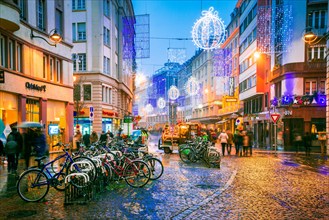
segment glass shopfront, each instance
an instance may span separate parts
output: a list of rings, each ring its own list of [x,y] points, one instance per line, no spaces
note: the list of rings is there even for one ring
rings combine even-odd
[[[6,137],[5,136],[3,132],[3,131],[7,125],[12,126],[10,127],[17,125],[18,117],[18,99],[16,95],[4,92],[0,92],[0,128],[2,131],[0,134],[0,139],[4,141]]]
[[[54,151],[61,150],[57,148],[59,147],[52,147],[59,142],[65,143],[65,135],[66,121],[65,102],[53,101],[48,100],[47,103],[47,115],[46,130],[48,135],[47,136],[47,142],[49,146],[49,152]]]

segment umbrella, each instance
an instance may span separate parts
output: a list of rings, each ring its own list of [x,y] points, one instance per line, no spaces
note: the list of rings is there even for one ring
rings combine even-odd
[[[23,122],[21,123],[16,127],[21,128],[43,128],[43,125],[41,123],[37,122]]]

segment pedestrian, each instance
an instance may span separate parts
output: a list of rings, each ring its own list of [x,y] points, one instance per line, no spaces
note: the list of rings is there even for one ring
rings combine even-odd
[[[248,149],[250,145],[250,140],[249,136],[248,136],[246,131],[244,131],[242,132],[243,142],[243,156],[247,156]]]
[[[3,161],[2,157],[5,156],[4,147],[3,142],[0,138],[0,165]]]
[[[105,131],[101,131],[103,132],[101,133],[99,141],[102,143],[106,143],[107,141],[107,133],[106,135]]]
[[[248,134],[248,138],[249,142],[248,145],[249,143],[248,147],[250,154],[250,156],[252,156],[252,152],[253,140],[253,132],[250,130],[248,130],[246,134],[247,136]]]
[[[229,130],[226,131],[226,132],[228,136],[227,149],[228,155],[231,155],[231,151],[233,143],[234,143],[233,140],[233,135],[231,131]]]
[[[33,142],[33,146],[35,147],[36,155],[38,157],[43,157],[41,156],[45,155],[47,148],[46,137],[42,129],[40,128],[38,128],[35,130]]]
[[[242,156],[242,146],[243,138],[240,130],[236,129],[234,135],[234,143],[236,152],[236,156],[240,156],[238,155]]]
[[[25,161],[25,169],[28,169],[29,167],[30,158],[32,150],[32,142],[34,138],[33,130],[31,128],[27,128],[27,130],[24,134],[23,132],[23,154]]]
[[[296,131],[294,134],[294,138],[295,146],[296,153],[300,152],[299,151],[300,146],[302,145],[302,140],[303,142],[302,138],[302,134],[301,136],[300,132]]]
[[[76,144],[76,148],[79,149],[80,149],[80,144],[82,139],[82,135],[80,131],[81,130],[77,130],[75,135],[74,136]]]
[[[90,134],[88,134],[87,130],[83,136],[83,142],[85,146],[85,147],[89,147],[90,145]]]
[[[15,140],[15,139],[14,135],[10,135],[10,133],[7,138],[7,141],[4,149],[7,157],[8,167],[8,173],[12,173],[16,172],[17,168],[17,165],[15,164],[16,160],[15,158],[17,150],[17,143]]]
[[[15,165],[18,166],[18,161],[23,150],[23,140],[22,136],[16,127],[14,127],[13,129],[12,127],[12,132],[8,135],[13,135],[17,144],[17,151],[15,157]],[[16,169],[17,171],[17,166]]]
[[[92,145],[98,141],[98,136],[96,132],[94,131],[92,131],[92,134],[90,136],[90,144]]]
[[[306,156],[310,156],[311,148],[311,144],[312,140],[311,136],[307,131],[305,135],[303,138],[304,145],[305,149]]]
[[[222,154],[224,157],[225,151],[225,149],[228,142],[228,136],[225,131],[226,130],[222,130],[222,131],[218,137],[219,140],[221,144],[222,148]]]

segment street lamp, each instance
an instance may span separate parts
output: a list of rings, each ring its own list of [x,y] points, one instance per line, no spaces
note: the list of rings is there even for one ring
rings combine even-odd
[[[56,48],[56,45],[62,41],[62,36],[58,33],[56,29],[54,29],[50,31],[48,36],[50,41],[54,43],[51,43],[46,39],[43,37],[34,35],[33,33],[33,29],[31,29],[30,39],[31,37],[31,39],[35,38],[39,38],[43,40],[48,44],[51,46],[55,46]]]
[[[329,86],[329,48],[328,50],[329,44],[329,28],[327,25],[327,32],[320,36],[309,27],[305,29],[305,31],[303,35],[303,41],[308,44],[312,46],[317,44],[323,40],[325,39],[327,42],[327,47],[326,56],[325,58],[327,63],[326,82],[326,87],[327,87]],[[326,135],[327,155],[329,155],[328,133],[329,129],[329,99],[328,101],[329,95],[329,89],[327,88],[326,91],[326,129],[327,133]]]

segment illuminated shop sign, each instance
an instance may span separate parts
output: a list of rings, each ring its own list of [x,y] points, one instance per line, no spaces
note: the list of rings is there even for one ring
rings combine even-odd
[[[0,83],[5,83],[5,75],[4,70],[0,70]]]
[[[26,81],[25,86],[27,89],[28,89],[40,91],[46,92],[46,85],[42,85],[42,86],[35,84],[27,82]]]

